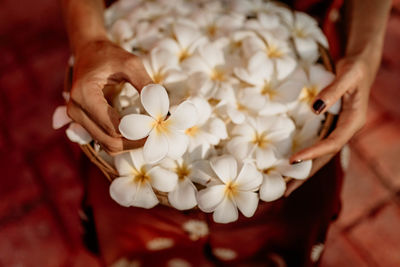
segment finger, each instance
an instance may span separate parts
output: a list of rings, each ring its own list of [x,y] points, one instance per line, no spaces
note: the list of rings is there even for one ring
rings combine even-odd
[[[112,137],[108,135],[94,122],[87,115],[81,108],[71,101],[68,104],[68,115],[75,121],[87,130],[93,139],[97,140],[101,145],[103,149],[110,154],[117,154],[127,150],[135,149],[144,145],[145,139],[135,141],[131,141],[124,138]]]
[[[103,94],[102,88],[98,85],[88,84],[90,85],[83,85],[82,83],[78,83],[75,88],[72,89],[71,93],[71,97],[74,102],[80,106],[94,122],[98,125],[109,135],[113,137],[120,137],[118,128],[120,117],[117,111],[109,105]],[[87,88],[78,88],[83,86]]]
[[[128,61],[128,65],[126,69],[126,74],[129,81],[139,92],[141,91],[143,87],[149,84],[154,83],[150,76],[148,74],[141,60],[137,57],[133,57]]]
[[[346,92],[346,91],[354,89],[357,85],[362,76],[356,67],[350,69],[339,74],[333,82],[333,83],[328,86],[319,92],[320,93],[316,96],[312,106],[313,111],[317,114],[323,113],[334,105]]]

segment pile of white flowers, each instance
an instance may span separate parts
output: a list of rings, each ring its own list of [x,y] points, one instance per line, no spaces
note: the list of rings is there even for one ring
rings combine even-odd
[[[134,0],[121,0],[106,10],[105,19],[110,39],[126,50],[140,56],[148,73],[155,83],[142,88],[140,95],[132,85],[125,83],[113,101],[114,106],[121,114],[120,132],[126,139],[137,140],[147,137],[144,147],[113,157],[113,163],[120,176],[111,182],[110,195],[119,205],[151,208],[158,204],[157,192],[167,193],[170,206],[180,210],[192,209],[197,205],[203,212],[212,212],[215,222],[226,223],[238,220],[238,209],[245,217],[250,217],[255,213],[260,199],[264,201],[274,201],[284,194],[286,187],[285,177],[304,179],[309,176],[312,162],[306,161],[293,165],[287,161],[291,154],[314,143],[317,139],[325,115],[315,115],[311,110],[310,106],[318,92],[332,82],[334,75],[317,62],[320,57],[318,45],[327,46],[327,41],[314,19],[304,13],[292,11],[276,3],[257,0],[242,1]],[[92,138],[77,123],[71,123],[67,131],[70,139],[81,144],[89,143]],[[57,129],[70,121],[65,114],[65,107],[59,107],[54,114],[54,125]],[[330,112],[337,113],[341,106],[337,103]]]

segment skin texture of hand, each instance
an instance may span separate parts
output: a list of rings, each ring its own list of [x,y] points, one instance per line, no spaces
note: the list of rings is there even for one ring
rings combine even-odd
[[[129,141],[121,136],[118,130],[120,118],[116,110],[109,105],[104,95],[105,90],[116,86],[123,82],[129,82],[139,90],[144,86],[152,82],[141,62],[139,58],[127,52],[111,42],[107,40],[100,40],[87,43],[75,55],[75,61],[71,94],[71,98],[67,106],[68,115],[75,121],[82,125],[101,146],[110,154],[116,154],[123,151],[143,146],[145,140],[133,141]]]

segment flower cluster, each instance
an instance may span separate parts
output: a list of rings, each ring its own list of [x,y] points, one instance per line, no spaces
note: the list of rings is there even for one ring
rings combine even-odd
[[[124,49],[141,57],[147,71],[154,83],[144,87],[139,96],[129,84],[113,101],[114,105],[123,116],[119,128],[122,135],[131,140],[147,138],[144,147],[115,157],[114,162],[120,176],[113,181],[110,188],[111,197],[121,205],[148,208],[154,207],[158,202],[155,192],[165,192],[171,205],[180,211],[198,206],[203,212],[212,212],[215,222],[226,223],[237,220],[239,210],[245,217],[252,217],[260,200],[273,201],[283,196],[286,186],[285,177],[304,179],[308,177],[311,169],[311,160],[294,165],[289,164],[288,159],[291,154],[315,142],[325,116],[311,113],[310,104],[319,91],[332,82],[335,76],[319,63],[319,46],[327,47],[327,42],[316,21],[304,13],[292,11],[277,3],[254,0],[216,1],[212,0],[194,1],[185,0],[169,1],[120,0],[105,11],[105,19],[110,38]],[[337,112],[341,108],[339,103],[330,111]]]

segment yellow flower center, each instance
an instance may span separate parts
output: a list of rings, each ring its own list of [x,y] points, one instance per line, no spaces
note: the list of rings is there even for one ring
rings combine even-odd
[[[256,145],[260,148],[265,148],[268,144],[270,142],[266,137],[267,134],[264,132],[260,134],[256,133],[253,139],[252,143]]]
[[[237,195],[238,192],[237,183],[230,181],[232,182],[227,183],[225,189],[225,194],[228,198],[232,199],[235,195]]]
[[[180,51],[179,56],[178,54],[179,62],[185,61],[184,60],[189,57],[190,57],[191,54],[186,50],[188,49],[182,49],[184,50]]]
[[[161,84],[163,82],[165,78],[163,74],[159,72],[158,72],[154,74],[152,78],[154,83]]]
[[[147,175],[147,171],[146,171],[145,167],[143,167],[139,170],[133,169],[132,171],[133,181],[138,184],[141,185],[145,183],[150,181],[150,177]]]
[[[275,167],[271,167],[262,171],[264,172],[263,173],[267,174],[267,175],[271,173],[273,171],[277,169]]]
[[[170,122],[169,120],[163,120],[165,119],[161,116],[159,116],[153,123],[152,127],[156,132],[158,134],[164,133],[168,133],[169,132],[169,128]]]
[[[217,30],[217,26],[214,24],[212,24],[208,26],[206,30],[209,35],[209,36],[214,37],[216,34]]]
[[[215,106],[221,101],[219,100],[214,98],[210,98],[208,101],[210,105]]]
[[[226,80],[226,76],[224,71],[220,68],[214,68],[211,73],[211,79],[215,81],[224,81]]]
[[[312,85],[307,87],[308,86],[303,87],[300,93],[300,101],[302,101],[306,103],[311,104],[315,97],[317,96],[318,92],[317,86],[313,85]]]
[[[196,126],[194,126],[190,128],[186,129],[185,134],[190,135],[188,136],[194,137],[199,131],[199,127],[195,125]]]
[[[242,111],[246,111],[249,109],[247,107],[238,102],[236,103],[237,109],[237,110]]]
[[[270,100],[274,100],[272,99],[275,98],[277,94],[277,91],[272,89],[271,84],[268,82],[267,81],[261,91],[261,94],[264,95],[268,95]]]
[[[294,35],[300,38],[305,38],[307,37],[307,33],[303,30],[305,29],[298,28],[295,28],[293,31]]]
[[[271,46],[268,46],[267,50],[267,54],[269,58],[281,58],[283,56],[283,52],[274,45],[269,45]]]
[[[175,173],[176,172],[178,176],[179,181],[180,180],[181,181],[185,179],[185,177],[188,177],[190,175],[191,171],[191,169],[184,163],[181,165],[176,167]]]

